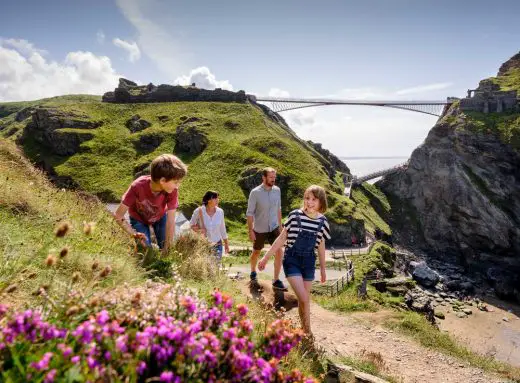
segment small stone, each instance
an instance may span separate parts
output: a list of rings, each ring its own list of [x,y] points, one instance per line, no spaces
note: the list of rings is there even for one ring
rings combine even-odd
[[[465,308],[461,311],[464,313],[468,315],[471,315],[472,314],[472,310],[468,308]]]
[[[467,316],[465,313],[461,312],[457,312],[456,315],[458,318],[466,318]]]
[[[509,319],[506,317],[505,317],[501,319],[505,322],[509,322]]]

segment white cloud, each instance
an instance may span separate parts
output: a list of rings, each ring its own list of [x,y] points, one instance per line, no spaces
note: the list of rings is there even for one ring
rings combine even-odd
[[[402,89],[395,92],[396,95],[400,95],[417,94],[439,90],[446,89],[454,85],[450,82],[443,82],[441,83],[437,83],[419,86]]]
[[[98,30],[96,34],[96,37],[99,44],[104,44],[105,40],[105,35],[103,31],[102,30]]]
[[[113,38],[113,44],[118,47],[123,49],[124,50],[128,53],[128,58],[130,62],[134,62],[140,59],[141,55],[140,49],[139,48],[137,44],[133,41],[131,42],[117,38]]]
[[[168,33],[159,25],[145,16],[143,10],[153,9],[153,2],[150,0],[116,0],[118,6],[129,22],[136,28],[138,35],[137,41],[143,52],[155,62],[159,69],[174,79],[189,68],[185,66],[187,53],[182,51],[176,39]]]
[[[290,96],[289,92],[278,88],[271,88],[268,93],[268,96],[271,97],[275,97],[286,98]]]
[[[4,39],[0,38],[0,45],[6,46],[16,50],[24,55],[30,55],[34,53],[39,53],[37,54],[44,55],[48,53],[45,50],[37,49],[33,44],[26,40],[22,39]]]
[[[181,85],[189,85],[195,83],[198,88],[209,89],[221,88],[228,90],[233,90],[232,84],[227,80],[217,80],[214,74],[208,68],[203,66],[204,67],[199,67],[190,71],[189,75],[185,75],[178,77],[174,82],[174,84]]]
[[[109,58],[105,56],[97,56],[90,52],[78,51],[68,53],[63,62],[52,61],[44,58],[41,51],[28,42],[16,45],[3,39],[0,43],[0,101],[9,101],[30,100],[67,94],[101,94],[117,86],[118,80],[121,75],[116,73]]]

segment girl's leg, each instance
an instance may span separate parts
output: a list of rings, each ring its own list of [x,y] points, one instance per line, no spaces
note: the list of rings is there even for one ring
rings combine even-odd
[[[304,285],[307,295],[307,302],[306,306],[307,310],[304,314],[306,321],[308,329],[307,333],[311,335],[310,316],[310,301],[312,285],[313,281],[303,281]]]
[[[310,309],[309,294],[305,285],[305,283],[313,284],[310,282],[304,282],[302,276],[293,276],[287,278],[289,283],[296,295],[298,300],[298,308],[302,327],[305,333],[310,333]]]

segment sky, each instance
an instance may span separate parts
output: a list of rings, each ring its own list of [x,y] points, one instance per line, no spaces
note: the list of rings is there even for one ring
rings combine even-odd
[[[38,2],[31,0],[2,0],[0,16],[0,101],[31,100],[65,94],[101,94],[114,88],[121,76],[143,84],[184,84],[195,82],[199,87],[244,90],[249,94],[317,98],[412,100],[443,100],[449,96],[464,97],[467,89],[474,89],[481,79],[495,75],[500,65],[520,50],[520,0],[504,0],[498,3],[478,0],[455,1],[435,0],[279,0],[249,1],[221,0],[162,1],[156,0],[51,0]],[[375,107],[327,106],[281,113],[291,127],[303,138],[318,142],[338,156],[407,156],[422,143],[436,121],[436,117],[407,111]]]

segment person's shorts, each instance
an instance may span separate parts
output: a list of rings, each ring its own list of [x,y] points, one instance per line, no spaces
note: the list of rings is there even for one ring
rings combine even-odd
[[[301,256],[293,254],[285,254],[283,261],[283,267],[284,273],[286,277],[302,276],[304,281],[313,281],[315,278],[315,268],[316,256],[314,255]]]
[[[256,250],[262,250],[266,241],[272,245],[276,239],[280,234],[280,228],[278,227],[273,230],[273,231],[265,233],[257,233],[255,230],[255,238],[256,238],[253,244],[253,249]]]

